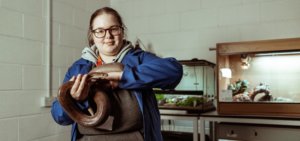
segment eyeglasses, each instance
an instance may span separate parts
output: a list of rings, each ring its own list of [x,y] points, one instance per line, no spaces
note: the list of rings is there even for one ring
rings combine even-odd
[[[106,33],[106,31],[109,31],[109,33],[115,36],[118,35],[120,35],[123,29],[123,27],[119,26],[115,25],[117,26],[113,26],[107,29],[99,28],[95,29],[91,31],[95,36],[95,37],[100,38],[101,38],[105,37]]]

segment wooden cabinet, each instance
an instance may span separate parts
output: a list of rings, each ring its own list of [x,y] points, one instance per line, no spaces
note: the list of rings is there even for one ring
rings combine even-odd
[[[253,141],[286,141],[284,140],[293,141],[299,141],[300,135],[299,136],[300,128],[300,127],[296,127],[280,125],[271,125],[251,124],[247,124],[227,123],[218,123],[220,124],[216,124],[216,138],[219,139],[240,140],[244,141],[248,140]]]

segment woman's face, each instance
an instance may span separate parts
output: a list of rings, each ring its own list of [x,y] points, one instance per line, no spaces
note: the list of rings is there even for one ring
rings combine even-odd
[[[92,36],[93,36],[93,40],[98,49],[100,53],[101,54],[109,56],[113,56],[117,55],[121,48],[123,44],[123,41],[124,33],[121,27],[114,16],[113,15],[104,13],[105,14],[99,15],[94,19],[92,27],[94,32]],[[103,35],[104,34],[103,38],[99,36]],[[118,29],[122,31],[118,32]],[[98,37],[95,36],[97,33]]]

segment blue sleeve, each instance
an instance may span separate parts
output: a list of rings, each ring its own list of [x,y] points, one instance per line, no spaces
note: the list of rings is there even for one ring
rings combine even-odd
[[[55,100],[52,104],[51,113],[53,118],[58,124],[63,125],[69,125],[75,122],[67,115],[67,114],[63,109],[57,99],[55,99]],[[68,71],[65,76],[63,83],[64,83],[70,80],[72,76],[74,76],[78,74],[83,74],[88,73],[91,68],[91,65],[93,64],[87,63],[83,65],[73,64],[72,67],[69,68]],[[87,103],[82,103],[84,104],[78,104],[79,108],[84,109],[87,107]]]
[[[153,54],[145,52],[143,52],[139,57],[139,61],[140,61],[138,65],[133,65],[125,64],[123,74],[120,82],[119,87],[125,89],[141,89],[154,88],[171,89],[175,88],[180,81],[183,73],[182,66],[176,59],[172,58],[162,58],[158,57]],[[138,57],[133,55],[129,57]]]
[[[54,99],[56,100],[52,103],[51,112],[53,118],[58,124],[63,125],[69,125],[75,122],[68,116],[66,112],[64,112],[64,111],[57,99]],[[70,76],[70,72],[71,68],[69,68],[69,69],[65,76],[64,80],[63,84],[64,83],[69,80],[72,76]]]
[[[52,103],[51,113],[53,118],[58,124],[63,125],[69,125],[75,122],[67,115],[68,114],[64,112],[60,104],[57,99]]]

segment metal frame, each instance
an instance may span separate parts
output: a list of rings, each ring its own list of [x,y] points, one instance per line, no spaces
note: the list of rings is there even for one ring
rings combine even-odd
[[[193,123],[193,141],[199,141],[198,133],[198,129],[199,125],[198,124],[199,116],[197,115],[198,116],[194,115],[196,116],[184,115],[161,115],[161,119],[177,120],[186,120],[191,121],[192,119]]]

